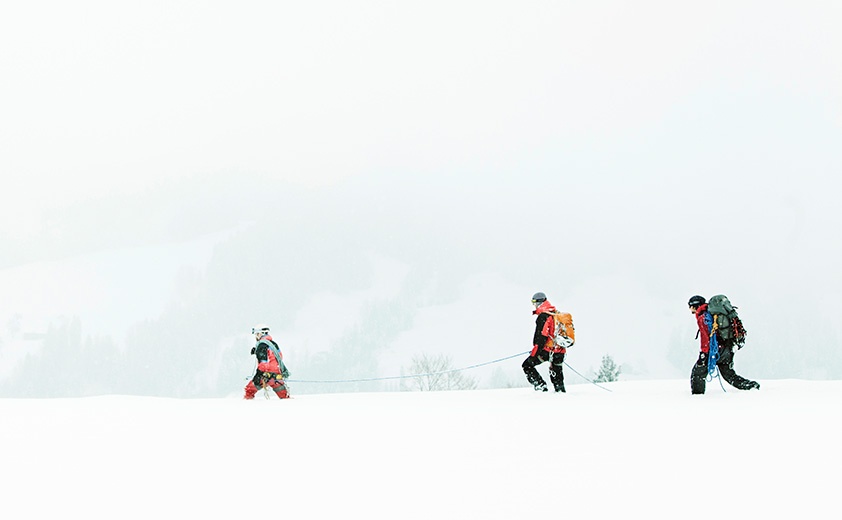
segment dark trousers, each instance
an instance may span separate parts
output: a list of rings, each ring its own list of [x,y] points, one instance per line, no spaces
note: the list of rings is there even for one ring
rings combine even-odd
[[[549,371],[552,384],[556,392],[565,392],[564,381],[564,377],[562,369],[563,362],[565,357],[565,353],[557,353],[551,354],[544,350],[539,350],[535,356],[530,356],[523,362],[522,367],[528,381],[536,388],[546,388],[546,383],[535,367],[545,362],[550,361],[550,366]]]
[[[733,368],[734,360],[733,341],[720,340],[719,353],[719,358],[717,362],[717,366],[721,377],[732,386],[738,389],[744,390],[748,390],[752,388],[759,388],[756,382],[747,379],[737,374]],[[707,365],[701,365],[697,362],[693,367],[691,373],[691,394],[705,394],[707,372]]]

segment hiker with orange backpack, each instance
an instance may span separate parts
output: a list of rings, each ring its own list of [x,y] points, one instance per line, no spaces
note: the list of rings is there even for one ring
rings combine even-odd
[[[545,362],[550,362],[550,378],[556,392],[566,392],[564,384],[564,377],[562,369],[567,347],[572,346],[575,336],[570,314],[558,312],[556,308],[550,303],[543,292],[537,292],[531,297],[534,308],[533,315],[537,315],[532,349],[529,357],[523,362],[522,367],[528,381],[536,391],[549,391],[546,383],[535,367]]]
[[[251,350],[251,354],[257,357],[258,364],[252,380],[246,385],[244,399],[252,400],[259,389],[272,389],[279,399],[287,399],[289,395],[284,379],[288,377],[289,373],[283,361],[283,357],[278,345],[269,334],[269,326],[259,325],[251,329],[257,343]]]

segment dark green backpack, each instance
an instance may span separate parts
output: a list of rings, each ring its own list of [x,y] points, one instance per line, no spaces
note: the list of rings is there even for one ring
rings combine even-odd
[[[727,296],[719,294],[711,297],[708,303],[708,310],[715,321],[720,338],[727,340],[732,339],[739,350],[744,346],[745,342],[746,331],[738,315],[736,308],[731,303]]]

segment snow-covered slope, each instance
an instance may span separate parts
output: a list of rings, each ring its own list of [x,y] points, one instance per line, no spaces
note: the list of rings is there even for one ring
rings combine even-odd
[[[830,517],[835,509],[836,473],[841,464],[839,410],[842,381],[765,380],[760,391],[741,392],[711,383],[705,396],[690,396],[686,380],[611,382],[604,390],[592,385],[573,385],[567,394],[539,394],[527,389],[418,393],[373,393],[298,395],[287,401],[224,399],[186,400],[117,396],[70,399],[0,399],[0,504],[4,518],[300,518],[455,519],[590,518],[666,518],[749,517],[753,518]]]

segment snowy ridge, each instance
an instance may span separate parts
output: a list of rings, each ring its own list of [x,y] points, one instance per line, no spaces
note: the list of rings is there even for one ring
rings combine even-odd
[[[248,403],[237,398],[184,400],[130,396],[107,396],[72,399],[0,399],[0,471],[4,518],[53,518],[70,514],[90,519],[163,517],[240,518],[254,515],[281,518],[483,518],[618,518],[633,512],[651,518],[704,518],[726,512],[729,517],[778,518],[816,514],[824,516],[835,507],[833,474],[842,462],[838,406],[842,393],[842,381],[764,380],[760,391],[742,392],[711,383],[705,396],[690,396],[687,380],[609,382],[610,394],[592,385],[572,385],[568,394],[543,394],[520,388],[455,392],[369,393],[298,395],[287,401],[258,399]]]

